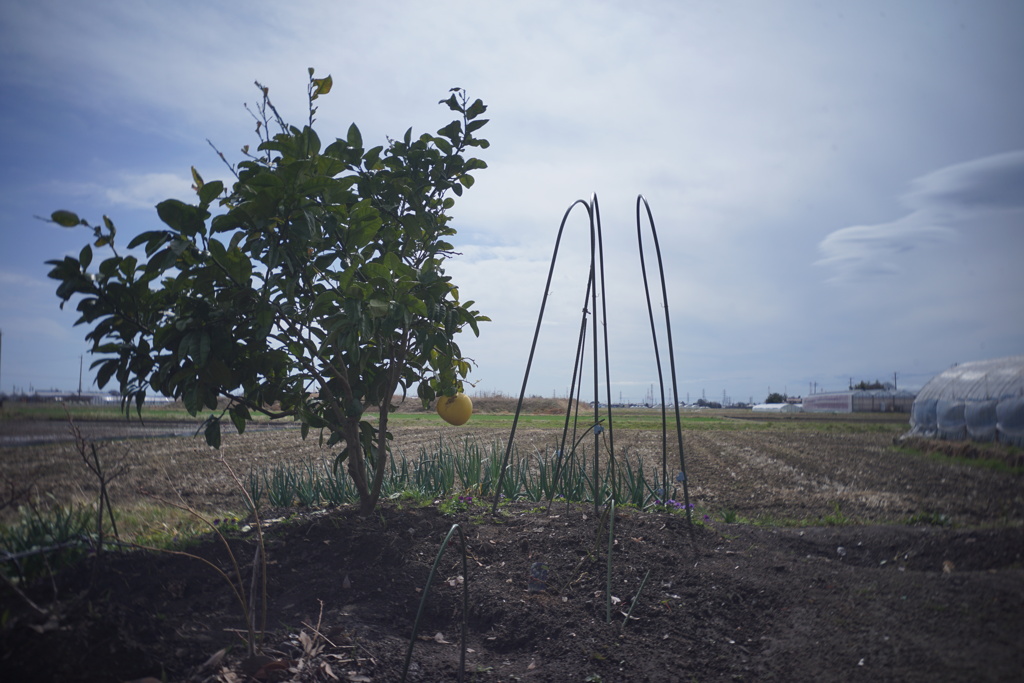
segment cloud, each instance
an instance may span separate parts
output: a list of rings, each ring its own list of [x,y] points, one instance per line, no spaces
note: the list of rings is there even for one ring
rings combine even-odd
[[[900,273],[912,265],[914,256],[932,247],[974,239],[976,235],[967,233],[992,225],[1005,225],[1004,213],[1024,211],[1024,150],[1018,150],[945,167],[911,181],[911,190],[901,198],[910,213],[892,222],[847,227],[829,234],[819,245],[820,259],[815,264],[830,270],[829,281],[835,283],[855,281]]]
[[[910,252],[954,240],[956,233],[952,229],[932,223],[923,212],[915,212],[900,220],[883,224],[847,227],[829,234],[818,246],[824,257],[815,263],[833,271],[829,282],[840,282],[896,274],[901,271],[901,260]]]
[[[192,180],[172,173],[143,173],[139,174],[122,174],[118,186],[105,188],[104,193],[106,200],[114,204],[133,208],[150,209],[171,196],[187,201],[192,198]]]
[[[84,202],[91,202],[101,207],[112,205],[151,212],[157,204],[169,198],[177,198],[183,201],[195,201],[195,194],[192,188],[192,179],[175,173],[159,172],[121,172],[110,178],[80,182],[61,180],[53,180],[40,185],[47,195],[62,197],[65,201]]]
[[[1024,150],[1017,150],[943,168],[916,179],[912,184],[912,190],[903,198],[908,205],[914,207],[943,209],[954,212],[1024,208]]]
[[[44,290],[49,287],[48,281],[41,278],[28,276],[21,273],[6,271],[0,271],[0,287],[9,290],[16,290],[22,292],[28,290],[35,291]],[[1,306],[12,301],[11,297],[5,297],[0,303]]]

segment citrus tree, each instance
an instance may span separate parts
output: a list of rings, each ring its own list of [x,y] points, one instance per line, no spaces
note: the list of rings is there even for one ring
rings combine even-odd
[[[126,413],[140,409],[150,391],[180,399],[192,416],[211,411],[202,428],[210,446],[220,447],[222,422],[229,420],[240,434],[255,414],[298,420],[304,439],[312,429],[336,452],[335,467],[347,467],[365,513],[373,510],[379,498],[389,444],[388,421],[393,398],[415,385],[423,403],[459,391],[471,367],[453,339],[467,326],[479,335],[478,323],[487,320],[462,299],[443,266],[453,252],[450,208],[486,163],[467,154],[489,144],[474,134],[486,123],[484,103],[455,88],[443,102],[457,117],[435,133],[414,137],[411,129],[380,146],[366,148],[355,123],[344,137],[324,146],[313,128],[316,100],[331,91],[331,77],[317,78],[309,69],[309,124],[300,128],[284,123],[261,85],[262,102],[253,113],[260,144],[231,169],[235,179],[229,190],[222,181],[206,182],[192,169],[197,202],[168,199],[155,208],[165,227],[136,235],[122,252],[115,245],[116,228],[107,216],[96,226],[69,211],[53,212],[51,221],[65,227],[86,226],[94,235],[77,256],[47,262],[62,305],[77,295],[78,324],[86,324],[99,386],[117,380]],[[97,264],[93,250],[102,248],[111,254]]]

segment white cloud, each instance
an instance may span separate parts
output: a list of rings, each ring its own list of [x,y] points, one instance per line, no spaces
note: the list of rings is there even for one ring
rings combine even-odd
[[[909,252],[951,241],[957,235],[953,229],[935,224],[926,212],[915,212],[900,220],[885,224],[847,227],[832,233],[821,242],[819,249],[824,257],[815,264],[831,269],[829,281],[835,283],[847,282],[896,274],[905,269],[903,265]]]
[[[979,240],[978,233],[994,223],[1003,224],[1003,220],[993,215],[1014,212],[1024,217],[1024,151],[1012,151],[942,168],[915,179],[911,184],[911,191],[903,196],[903,202],[912,212],[895,221],[878,224],[847,227],[829,234],[819,245],[820,259],[815,264],[830,270],[829,282],[852,282],[905,272],[912,264],[916,253],[941,245],[961,242],[969,250],[970,242]]]
[[[17,290],[21,295],[28,291],[32,291],[37,292],[49,288],[49,281],[42,278],[28,276],[22,273],[6,271],[0,271],[0,287],[8,291]],[[14,302],[18,301],[20,297],[0,297],[0,306],[4,306]]]
[[[171,173],[141,173],[139,174],[122,174],[116,186],[104,188],[103,193],[106,200],[116,205],[132,208],[151,209],[161,202],[169,198],[176,198],[186,201],[193,201],[194,193],[191,189],[193,180]]]
[[[903,198],[910,207],[932,208],[956,213],[992,210],[1012,210],[1024,208],[1024,150],[1016,150],[942,168],[914,180],[911,191]]]

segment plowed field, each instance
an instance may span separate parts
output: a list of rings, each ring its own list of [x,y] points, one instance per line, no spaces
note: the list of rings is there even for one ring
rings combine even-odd
[[[1024,662],[1024,479],[1018,470],[892,448],[899,423],[742,423],[686,429],[683,443],[692,500],[700,514],[691,528],[685,515],[618,509],[613,528],[591,506],[558,504],[550,510],[523,502],[504,505],[495,519],[481,500],[447,516],[436,507],[387,502],[369,519],[348,508],[284,511],[292,518],[267,528],[267,626],[262,659],[246,658],[241,613],[223,577],[193,558],[163,553],[107,552],[94,573],[93,560],[25,589],[24,598],[0,586],[4,622],[0,669],[8,680],[129,680],[149,676],[175,681],[399,681],[413,623],[439,544],[456,522],[467,537],[468,572],[463,573],[457,535],[441,562],[424,611],[408,681],[454,681],[458,675],[462,590],[469,585],[466,679],[481,681],[897,681],[1019,680]],[[241,510],[236,486],[201,437],[166,436],[126,439],[103,425],[82,423],[83,432],[100,444],[107,462],[129,466],[110,488],[115,510],[180,495],[199,510]],[[0,448],[0,476],[11,494],[26,488],[64,500],[94,501],[97,489],[71,445],[30,434],[36,427],[4,423],[3,436],[21,438]],[[220,454],[236,469],[329,459],[313,438],[303,442],[295,429],[273,429],[226,437]],[[505,431],[395,421],[395,450],[412,455],[446,441],[504,441]],[[649,431],[616,430],[615,450],[661,469],[661,436]],[[557,431],[523,428],[515,438],[520,453],[553,451]],[[251,531],[229,533],[248,589],[255,538]],[[224,546],[212,539],[188,546],[188,552],[231,572]],[[548,572],[541,586],[528,585],[538,566]],[[678,470],[678,452],[670,451],[669,471]]]

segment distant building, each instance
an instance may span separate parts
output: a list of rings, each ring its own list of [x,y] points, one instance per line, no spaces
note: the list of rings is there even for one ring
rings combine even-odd
[[[770,403],[753,405],[752,410],[758,412],[767,412],[790,413],[802,412],[803,408],[798,404],[795,404],[786,402],[784,403]]]
[[[8,398],[12,401],[63,403],[82,403],[96,405],[120,404],[122,398],[118,393],[102,392],[80,392],[53,390],[49,391],[36,391],[30,394],[13,395]],[[144,402],[145,405],[164,405],[173,403],[176,399],[155,395],[147,395]]]
[[[842,413],[865,412],[895,412],[910,413],[916,394],[905,390],[855,390],[851,391],[813,394],[803,397],[803,409],[808,412],[837,412]]]

